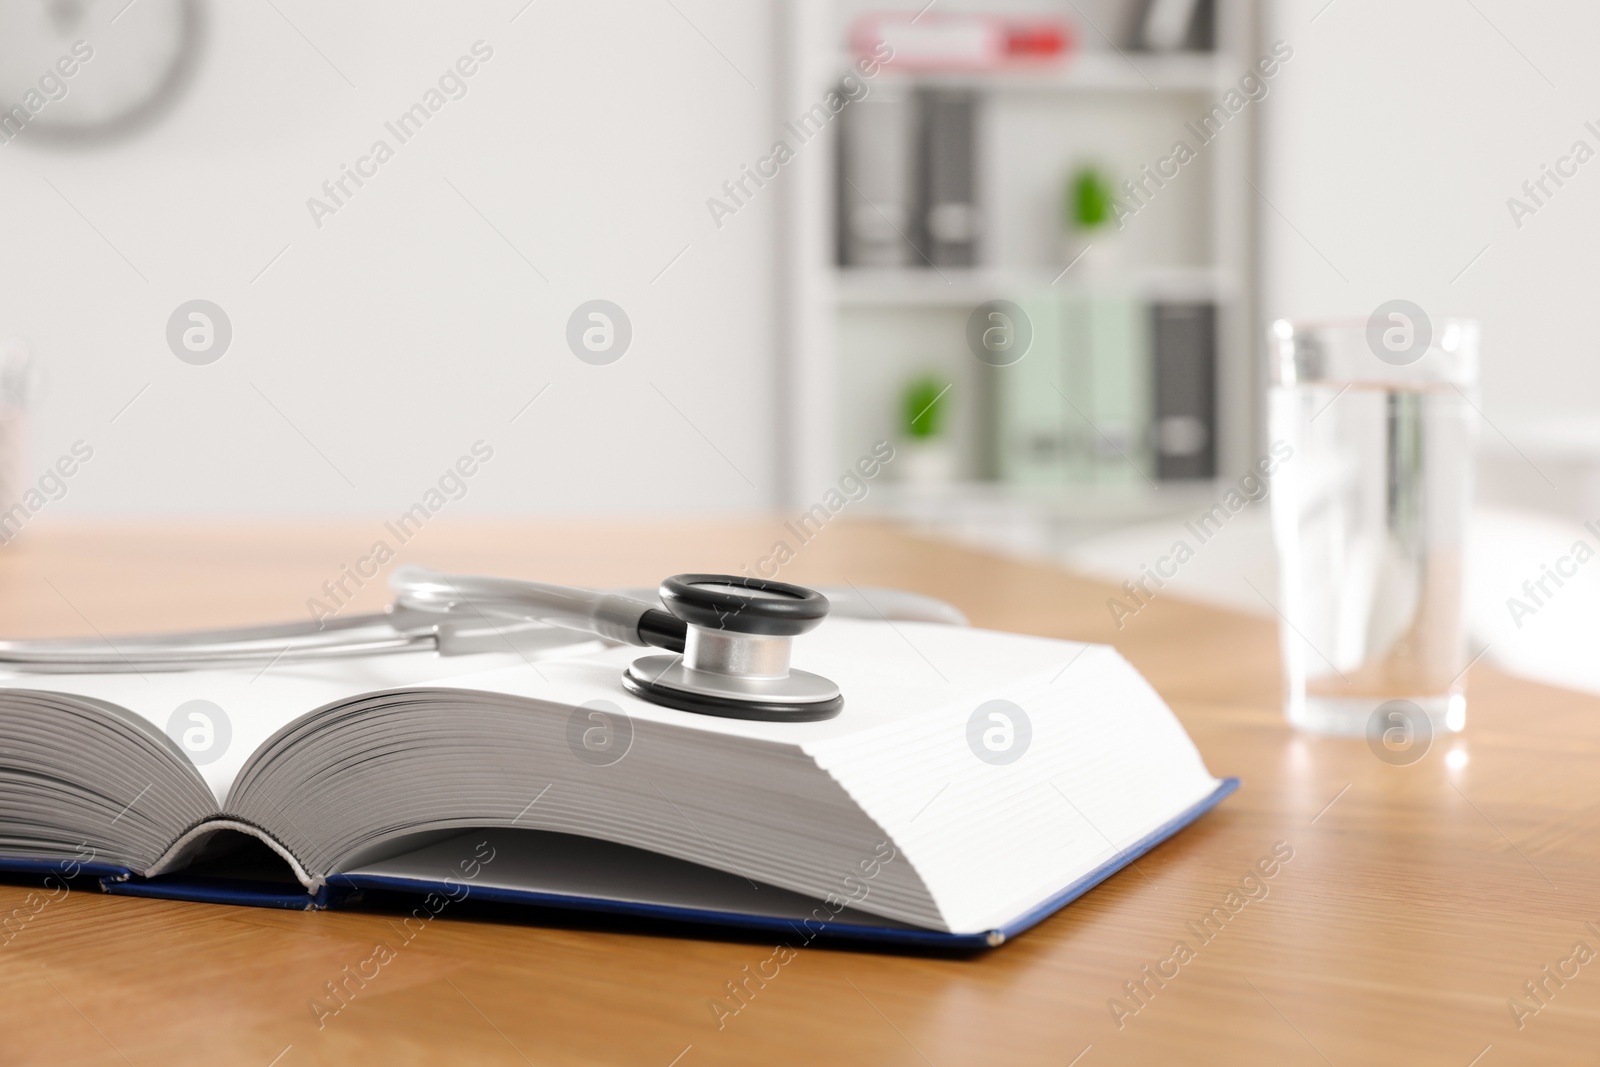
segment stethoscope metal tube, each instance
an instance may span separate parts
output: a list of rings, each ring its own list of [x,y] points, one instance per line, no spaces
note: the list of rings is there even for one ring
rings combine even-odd
[[[428,612],[536,622],[594,634],[617,643],[668,648],[682,652],[685,624],[653,604],[618,594],[530,581],[467,575],[447,575],[413,564],[397,568],[389,578],[398,606]]]

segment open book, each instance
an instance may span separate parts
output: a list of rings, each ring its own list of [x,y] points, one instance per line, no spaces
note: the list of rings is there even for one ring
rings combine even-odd
[[[531,660],[512,652],[451,657],[414,653],[245,670],[74,676],[10,674],[0,677],[0,870],[99,876],[109,892],[305,907],[351,903],[373,890],[418,891],[434,901],[474,897],[846,938],[986,946],[1027,928],[1208,810],[1238,784],[1213,778],[1169,708],[1125,660],[1105,647],[932,624],[835,619],[795,643],[795,666],[836,680],[846,697],[842,713],[812,724],[743,721],[670,710],[630,697],[618,680],[639,649],[581,646],[578,655]],[[244,842],[279,869],[276,883],[228,870]]]

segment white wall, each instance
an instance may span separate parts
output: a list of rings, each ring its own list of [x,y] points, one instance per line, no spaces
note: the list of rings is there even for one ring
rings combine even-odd
[[[1540,450],[1535,439],[1554,422],[1600,419],[1600,365],[1595,311],[1600,269],[1594,242],[1600,227],[1600,159],[1592,160],[1518,229],[1505,202],[1581,138],[1600,152],[1600,138],[1583,127],[1584,120],[1600,121],[1600,69],[1594,62],[1600,7],[1575,0],[1530,6],[1511,0],[1333,0],[1271,0],[1265,37],[1286,39],[1296,49],[1263,112],[1263,191],[1273,206],[1261,205],[1266,316],[1366,315],[1392,297],[1413,300],[1433,316],[1469,315],[1483,322],[1483,408],[1492,425],[1482,428],[1487,447],[1511,453],[1517,479],[1539,481],[1500,434],[1531,455]]]
[[[52,513],[392,514],[414,502],[478,438],[496,451],[453,512],[561,513],[752,510],[776,501],[773,233],[778,194],[756,200],[717,230],[704,201],[772,142],[777,80],[771,5],[730,0],[623,0],[583,3],[513,0],[455,4],[212,0],[209,38],[195,86],[160,124],[125,143],[89,151],[57,151],[22,138],[0,148],[0,339],[23,338],[48,369],[48,388],[34,415],[35,471],[84,438],[96,451]],[[461,99],[449,102],[334,216],[315,227],[305,200],[385,133],[384,128],[480,38],[494,50]],[[566,348],[565,323],[575,306],[598,297],[621,304],[633,321],[633,346],[615,366],[586,366]],[[233,320],[233,347],[213,366],[186,366],[166,348],[165,323],[176,305],[196,297],[216,301]],[[115,25],[94,32],[101,63],[119,47]],[[513,424],[510,419],[545,385],[549,390]]]

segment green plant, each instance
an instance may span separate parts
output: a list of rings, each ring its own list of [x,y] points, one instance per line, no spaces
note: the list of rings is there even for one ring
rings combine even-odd
[[[946,396],[951,385],[932,375],[926,375],[914,379],[907,384],[902,396],[902,434],[909,439],[925,441],[934,439],[942,433],[947,414]]]
[[[1114,195],[1108,180],[1100,170],[1093,166],[1084,166],[1077,170],[1068,184],[1065,211],[1066,218],[1079,230],[1092,230],[1111,220]]]

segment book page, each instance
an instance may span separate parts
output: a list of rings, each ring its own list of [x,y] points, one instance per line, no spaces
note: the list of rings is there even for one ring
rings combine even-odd
[[[631,718],[712,734],[788,743],[818,751],[860,734],[886,730],[924,716],[947,714],[952,707],[970,709],[992,697],[1005,696],[1017,682],[1064,668],[1091,645],[929,623],[890,623],[838,618],[795,641],[793,666],[832,678],[845,694],[845,708],[835,719],[805,723],[763,722],[703,715],[664,708],[628,694],[619,682],[629,662],[651,650],[622,646],[582,655],[529,660],[514,652],[452,656],[423,653],[341,658],[302,664],[276,664],[264,669],[81,675],[10,674],[0,680],[0,686],[53,690],[92,696],[124,706],[179,743],[193,761],[222,805],[248,756],[281,729],[319,707],[378,691],[415,686],[462,688],[553,702],[570,708],[595,699],[609,700]]]
[[[489,672],[532,672],[527,662],[514,652],[445,657],[426,652],[325,660],[312,664],[276,664],[267,669],[200,671],[152,671],[79,675],[7,673],[0,677],[0,688],[44,690],[93,697],[127,708],[160,732],[172,738],[196,766],[220,805],[224,807],[235,777],[250,755],[278,730],[318,707],[370,692],[410,686],[437,684],[456,675]]]

